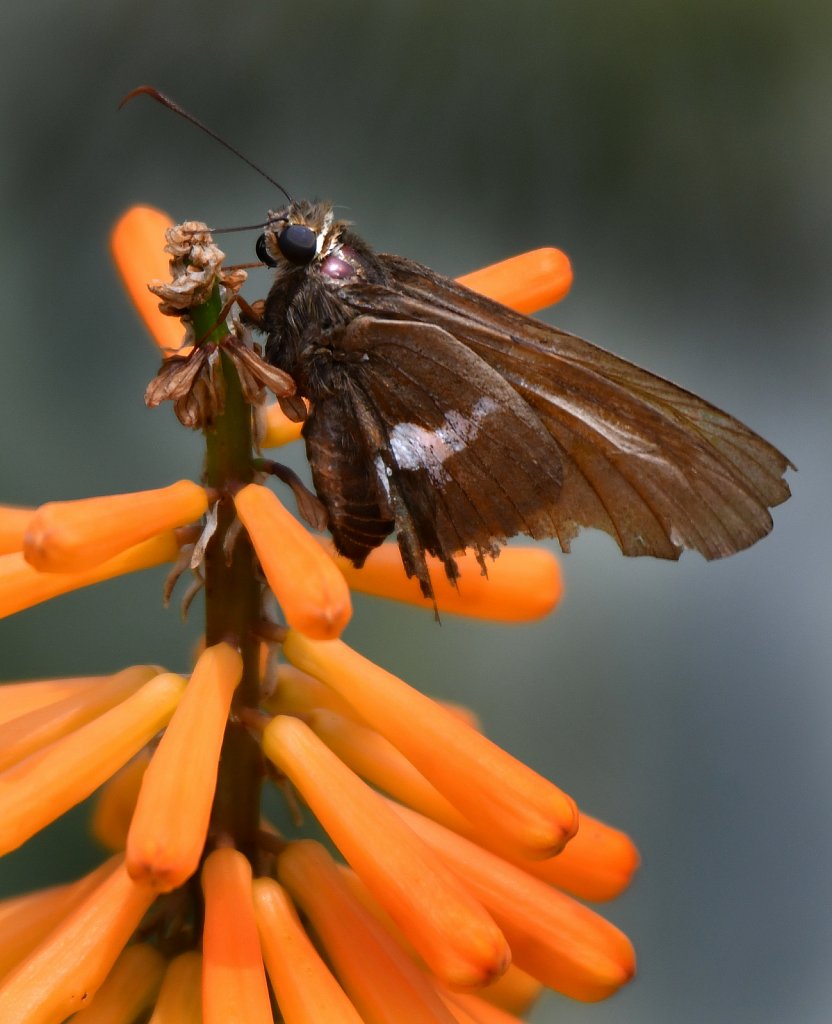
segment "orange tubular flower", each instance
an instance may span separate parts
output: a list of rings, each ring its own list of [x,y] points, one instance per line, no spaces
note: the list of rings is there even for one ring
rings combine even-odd
[[[626,936],[598,914],[528,875],[520,869],[424,817],[399,806],[395,811],[434,850],[491,912],[509,938],[514,962],[546,985],[578,1000],[593,1001],[607,997],[632,977],[635,969],[634,951]]]
[[[293,379],[266,362],[230,310],[246,276],[243,268],[227,268],[205,225],[193,221],[175,227],[158,211],[138,208],[121,219],[111,242],[121,275],[166,359],[144,394],[149,407],[170,400],[181,424],[204,432],[203,486],[184,480],[157,490],[46,504],[35,510],[0,506],[0,618],[72,590],[165,562],[176,562],[164,586],[167,598],[189,563],[197,579],[182,601],[186,607],[202,586],[206,629],[190,678],[144,664],[106,675],[14,683],[0,688],[0,855],[12,850],[98,789],[93,834],[114,856],[79,881],[0,901],[0,1024],[133,1024],[275,1024],[514,1024],[546,985],[583,1001],[611,994],[634,970],[632,947],[617,929],[555,887],[595,900],[613,897],[629,880],[639,857],[626,835],[578,813],[571,798],[480,734],[475,713],[431,700],[339,642],[351,614],[350,588],[430,608],[414,579],[407,580],[396,543],[381,545],[358,570],[308,533],[261,482],[269,471],[292,484],[303,517],[322,521],[320,506],[278,464],[258,457],[260,447],[295,440],[301,428],[263,398],[270,389],[290,415],[304,413]],[[550,612],[563,593],[558,563],[545,551],[510,547],[483,576],[475,558],[459,553],[460,587],[449,585],[438,562],[432,574],[437,609],[503,623],[530,621]],[[464,284],[527,313],[564,295],[571,281],[569,261],[555,250],[539,250],[462,278]],[[350,867],[301,834],[299,819],[282,836],[261,816],[265,761],[291,806],[297,794]],[[153,284],[167,316],[147,293],[147,277],[166,278]]]
[[[0,773],[0,853],[9,852],[70,808],[85,798],[147,743],[171,717],[184,687],[184,680],[171,673],[156,676],[123,702],[69,735],[58,740]]]
[[[202,993],[204,1024],[228,1024],[239,1021],[248,1024],[272,1024],[273,1020],[253,908],[251,867],[244,855],[231,848],[220,848],[210,854],[203,867],[202,882],[205,904]]]
[[[355,899],[326,850],[317,843],[305,840],[292,843],[280,857],[278,863],[279,878],[313,926],[344,988],[366,1024],[387,1024],[391,1021],[401,1021],[410,1024],[455,1024],[454,1019],[444,1007],[431,983],[389,934]]]
[[[289,624],[304,634],[317,639],[331,639],[340,635],[352,613],[348,587],[342,575],[309,534],[288,512],[273,493],[263,486],[251,483],[237,493],[234,500],[238,515],[249,534],[271,588],[282,608]]]
[[[405,934],[434,972],[451,986],[467,988],[482,985],[505,971],[511,958],[500,931],[479,903],[469,897],[454,879],[385,805],[383,800],[353,774],[299,720],[280,715],[264,730],[263,751],[292,781],[364,884]]]
[[[168,353],[180,349],[184,341],[184,332],[180,320],[160,313],[158,298],[148,291],[147,282],[152,279],[164,279],[168,277],[168,257],[164,254],[165,233],[173,224],[166,214],[149,207],[134,207],[121,217],[111,235],[111,249],[115,264],[134,306],[152,337],[162,351]]]
[[[484,575],[473,553],[467,552],[457,558],[461,576],[456,585],[447,579],[440,561],[428,557],[437,610],[446,612],[500,622],[524,622],[536,620],[550,613],[560,600],[563,588],[559,564],[551,553],[542,548],[516,548],[503,549],[499,558],[488,566],[488,576]],[[372,552],[361,569],[356,569],[348,559],[338,556],[330,546],[330,551],[350,587],[364,593],[427,608],[434,607],[422,594],[417,580],[406,576],[397,543],[385,543]]]
[[[197,870],[206,840],[222,742],[232,698],[242,674],[242,659],[237,651],[224,643],[206,649],[199,658],[190,681],[143,778],[127,841],[127,870],[134,880],[144,882],[163,892],[179,887]]]
[[[313,1024],[320,1021],[329,1024],[362,1024],[361,1018],[309,939],[286,892],[273,879],[261,878],[254,881],[255,909],[264,957],[272,985],[285,1024]]]
[[[156,896],[152,889],[134,884],[121,864],[61,922],[42,943],[5,978],[0,986],[0,1020],[22,1024],[56,1024],[88,1004],[108,974],[121,951]]]
[[[338,641],[316,643],[291,630],[283,646],[287,658],[298,667],[322,680],[353,706],[363,719],[389,740],[464,815],[494,829],[524,857],[542,858],[554,855],[577,830],[577,811],[573,801],[556,787],[436,703]],[[436,757],[437,748],[442,751],[442,759]]]
[[[178,956],[169,963],[162,984],[160,993],[153,1014],[147,1024],[202,1024],[201,995],[202,957],[196,952],[188,952]]]
[[[0,978],[4,977],[42,942],[58,923],[66,917],[112,873],[120,862],[120,858],[111,858],[90,874],[73,883],[31,893],[3,901],[0,905]]]
[[[0,506],[0,555],[22,550],[23,538],[30,518],[34,510],[30,508],[24,508],[12,506]]]
[[[159,673],[158,669],[147,666],[135,666],[101,681],[94,687],[78,687],[78,691],[63,699],[33,710],[0,725],[0,772],[38,750],[75,730],[121,702]]]
[[[112,1024],[119,1021],[132,1021],[152,1006],[161,984],[165,966],[164,957],[152,946],[143,943],[127,947],[118,959],[98,991],[90,1006],[84,1010],[84,1024]]]
[[[0,556],[0,619],[57,596],[115,577],[175,560],[179,553],[179,545],[174,531],[168,531],[134,546],[106,561],[76,572],[58,573],[41,573],[28,563],[20,551]]]
[[[44,504],[33,513],[26,529],[23,547],[25,560],[40,572],[79,572],[93,567],[156,535],[199,519],[207,511],[208,501],[205,489],[187,480],[182,480],[167,487],[148,491]]]

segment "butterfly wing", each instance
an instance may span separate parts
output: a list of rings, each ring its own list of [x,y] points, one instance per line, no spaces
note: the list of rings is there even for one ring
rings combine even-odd
[[[541,492],[552,536],[557,536],[565,551],[580,527],[593,526],[612,534],[625,554],[677,558],[684,548],[698,550],[708,559],[723,557],[747,547],[770,531],[772,524],[769,508],[787,499],[790,491],[782,476],[790,464],[780,452],[734,418],[687,391],[581,339],[507,309],[414,262],[382,254],[389,284],[350,283],[341,294],[357,313],[434,325],[490,366],[531,409],[558,452],[562,478],[557,497]],[[512,478],[517,466],[498,461],[493,471]]]
[[[337,548],[358,564],[394,527],[408,574],[417,576],[426,595],[431,595],[425,552],[442,559],[449,578],[457,578],[454,554],[471,547],[481,556],[496,555],[499,543],[518,533],[550,537],[557,528],[552,516],[561,486],[560,449],[524,400],[488,363],[442,328],[429,323],[391,321],[364,314],[326,336],[317,359],[326,358],[327,388],[316,400],[304,429],[315,489],[329,510],[330,528]]]

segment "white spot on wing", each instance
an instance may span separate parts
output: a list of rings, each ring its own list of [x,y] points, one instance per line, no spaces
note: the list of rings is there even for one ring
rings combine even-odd
[[[414,423],[399,423],[392,430],[390,436],[390,449],[399,468],[406,470],[424,469],[434,483],[440,484],[449,478],[444,464],[453,455],[461,451],[476,438],[485,419],[499,408],[496,402],[492,397],[484,396],[478,399],[468,415],[453,409],[447,413],[443,423],[433,431]],[[378,459],[376,463],[381,478],[380,468]],[[382,485],[388,486],[385,478]]]

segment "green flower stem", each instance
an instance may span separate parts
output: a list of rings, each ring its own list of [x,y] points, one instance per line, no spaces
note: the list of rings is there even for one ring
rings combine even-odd
[[[224,410],[205,431],[206,447],[204,483],[221,494],[217,511],[217,530],[208,546],[203,565],[205,579],[206,645],[212,645],[228,639],[239,647],[243,660],[243,677],[235,695],[234,708],[258,707],[260,676],[260,646],[252,631],[261,616],[261,587],[257,575],[255,554],[245,530],[238,532],[230,552],[225,551],[225,540],[236,519],[232,493],[253,478],[252,457],[251,410],[243,397],[236,371],[230,358],[220,349],[219,365],[215,367],[215,378],[224,397]],[[212,819],[212,833],[228,835],[239,849],[251,856],[259,823],[262,762],[258,744],[243,726],[230,724],[225,734]],[[209,301],[191,312],[196,337],[219,343],[230,333],[225,323],[216,324],[223,306],[218,285]]]

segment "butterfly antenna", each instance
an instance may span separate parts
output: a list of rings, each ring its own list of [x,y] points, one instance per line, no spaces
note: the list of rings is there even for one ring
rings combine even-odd
[[[144,85],[134,89],[125,96],[119,104],[119,110],[137,96],[143,94],[148,96],[197,127],[239,158],[283,193],[289,202],[293,201],[287,190],[268,174],[250,160],[228,142],[167,96],[151,86]]]

